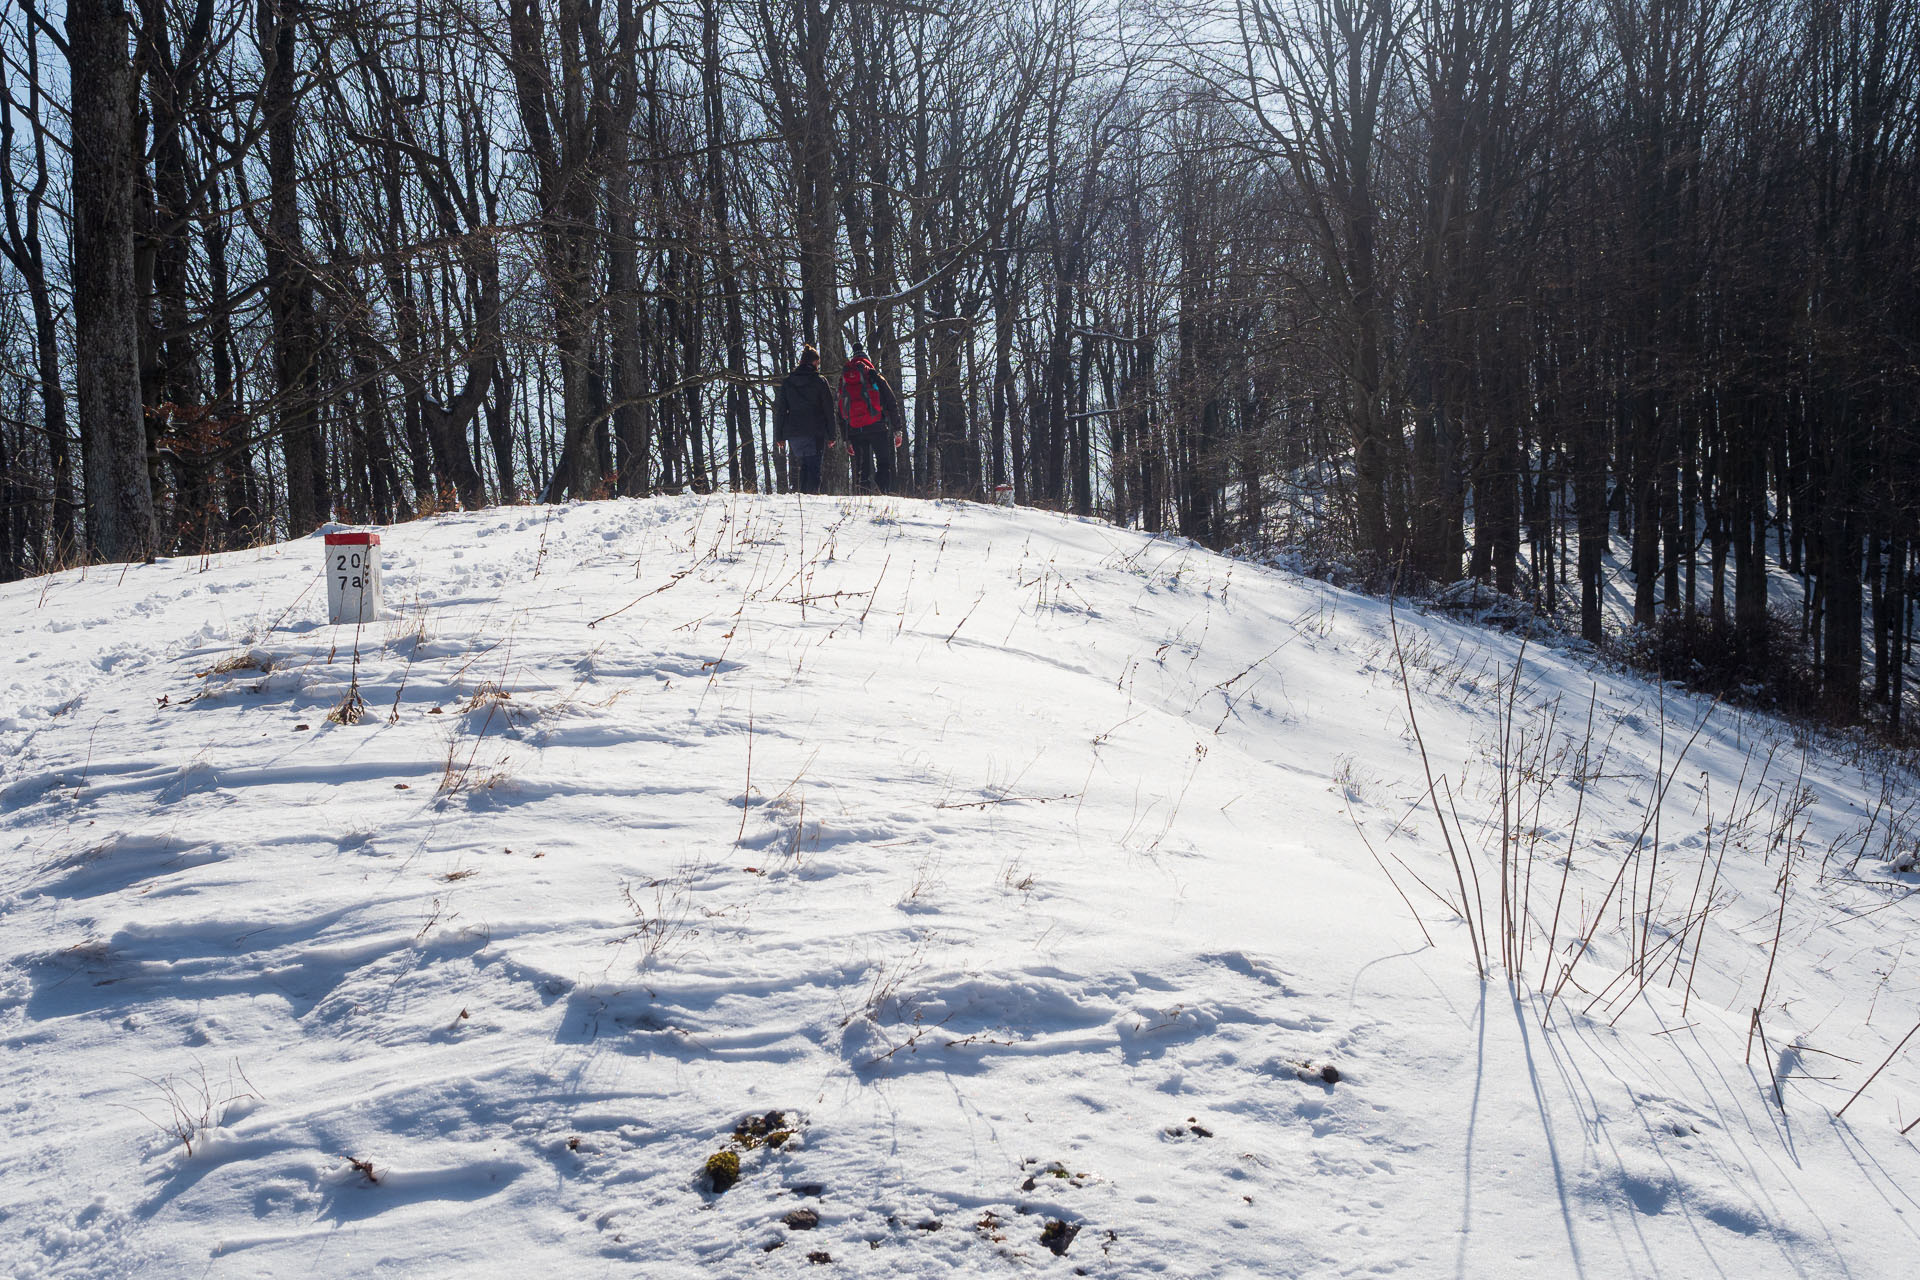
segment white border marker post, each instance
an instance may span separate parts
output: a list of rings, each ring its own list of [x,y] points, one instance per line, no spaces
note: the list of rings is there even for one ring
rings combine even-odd
[[[381,611],[381,581],[379,557],[380,534],[372,532],[348,532],[325,534],[325,572],[327,580],[330,623],[335,624],[355,624],[375,621]]]

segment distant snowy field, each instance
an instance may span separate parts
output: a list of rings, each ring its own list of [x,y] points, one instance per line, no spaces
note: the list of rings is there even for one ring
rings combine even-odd
[[[482,511],[386,530],[386,621],[327,626],[318,538],[227,556],[70,573],[0,588],[0,1266],[13,1276],[992,1274],[1545,1277],[1910,1276],[1920,1226],[1920,1035],[1836,1118],[1920,1016],[1913,779],[1868,753],[1794,739],[1782,725],[1587,667],[1586,658],[1401,609],[1397,655],[1386,604],[1169,541],[1036,512],[917,501],[713,496]],[[738,1157],[738,1184],[716,1192],[703,1168],[720,1151]],[[327,718],[359,693],[359,723]]]

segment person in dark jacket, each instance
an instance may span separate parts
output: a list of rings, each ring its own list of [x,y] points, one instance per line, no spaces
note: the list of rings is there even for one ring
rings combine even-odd
[[[776,449],[785,449],[791,461],[790,478],[794,489],[803,493],[820,493],[822,461],[835,432],[832,390],[819,371],[819,351],[811,344],[804,346],[798,365],[783,381],[776,393],[773,418]]]
[[[843,368],[839,404],[841,417],[848,425],[849,450],[854,454],[854,467],[861,490],[892,493],[893,455],[899,445],[897,401],[892,390],[873,365],[860,342],[852,345],[852,357]]]

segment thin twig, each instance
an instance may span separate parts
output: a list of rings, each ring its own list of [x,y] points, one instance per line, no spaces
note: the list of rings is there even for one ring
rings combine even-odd
[[[1346,807],[1349,818],[1362,841],[1391,885],[1407,907],[1421,931],[1429,947],[1435,946],[1434,941],[1414,907],[1380,857],[1352,810],[1349,802]]]
[[[1390,628],[1393,638],[1395,656],[1399,667],[1409,719],[1414,732],[1427,782],[1429,801],[1435,813],[1455,871],[1474,955],[1477,974],[1484,981],[1487,971],[1467,899],[1467,889],[1457,850],[1440,806],[1433,772],[1414,708],[1404,654],[1398,631],[1392,590],[1389,591],[1388,604]]]
[[[1568,839],[1563,866],[1563,875],[1556,898],[1556,905],[1547,940],[1547,957],[1543,967],[1540,991],[1544,995],[1555,949],[1558,924],[1563,906],[1587,790],[1592,784],[1587,778],[1593,723],[1597,702],[1597,680],[1591,687],[1589,712],[1577,775],[1580,779],[1579,795]]]
[[[1860,1087],[1838,1111],[1835,1116],[1843,1116],[1848,1108],[1892,1061],[1916,1033],[1920,1031],[1920,1023],[1916,1023],[1915,1027],[1908,1032]]]

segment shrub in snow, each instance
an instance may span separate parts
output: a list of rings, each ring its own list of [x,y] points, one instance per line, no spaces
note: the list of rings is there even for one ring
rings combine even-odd
[[[1792,615],[1770,610],[1766,627],[1755,634],[1742,633],[1725,620],[1701,612],[1667,611],[1649,628],[1635,628],[1622,639],[1620,653],[1629,664],[1730,701],[1775,709],[1794,715],[1816,715],[1821,709],[1819,675],[1792,641],[1799,622]]]

